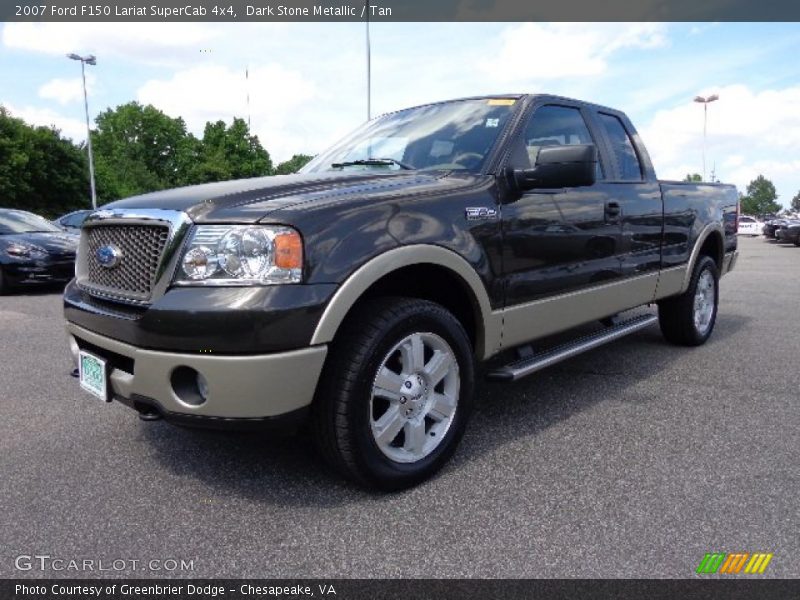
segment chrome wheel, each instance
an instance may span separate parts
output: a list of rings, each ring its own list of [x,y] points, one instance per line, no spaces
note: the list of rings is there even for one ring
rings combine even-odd
[[[694,303],[694,311],[693,315],[695,328],[699,334],[704,335],[708,330],[711,325],[715,309],[716,293],[715,279],[710,271],[704,270],[698,279],[695,292]]]
[[[441,337],[433,333],[414,333],[405,337],[387,353],[380,365],[372,385],[370,405],[370,422],[373,438],[381,452],[391,460],[401,463],[417,462],[430,454],[442,443],[454,419],[458,403],[460,383],[459,366],[455,354],[449,344]]]

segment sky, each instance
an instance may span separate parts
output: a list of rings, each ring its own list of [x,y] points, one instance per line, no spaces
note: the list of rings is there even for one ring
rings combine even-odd
[[[800,23],[371,23],[372,115],[426,102],[473,95],[525,92],[556,93],[618,108],[628,113],[648,148],[660,179],[681,179],[688,173],[702,173],[703,106],[692,101],[696,95],[719,94],[720,100],[708,106],[706,158],[707,174],[744,189],[760,173],[775,183],[781,204],[788,206],[800,185]],[[190,131],[201,136],[205,121],[250,116],[252,129],[277,164],[297,153],[316,154],[367,119],[365,23],[4,23],[0,32],[0,104],[30,123],[55,126],[77,142],[86,138],[79,64],[64,57],[67,52],[97,55],[97,67],[87,67],[90,118],[109,107],[135,100],[184,118]]]

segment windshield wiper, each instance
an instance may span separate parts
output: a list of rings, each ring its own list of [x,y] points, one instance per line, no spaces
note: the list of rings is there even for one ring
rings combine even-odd
[[[391,158],[369,158],[330,164],[332,168],[341,168],[349,166],[385,166],[394,164],[405,170],[414,170],[414,168],[395,159]]]

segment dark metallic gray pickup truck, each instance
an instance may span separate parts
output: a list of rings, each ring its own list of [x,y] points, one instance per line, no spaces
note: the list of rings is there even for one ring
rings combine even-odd
[[[485,376],[498,381],[513,380],[657,322],[668,342],[690,346],[702,344],[711,335],[717,315],[719,278],[735,265],[738,197],[733,185],[660,181],[634,128],[623,112],[579,101],[545,95],[502,95],[436,103],[388,114],[370,121],[294,175],[225,182],[152,193],[108,204],[88,218],[82,230],[75,277],[65,290],[64,304],[71,349],[83,388],[106,401],[119,400],[142,416],[191,426],[256,428],[309,422],[322,455],[344,475],[363,484],[389,490],[412,486],[433,474],[452,456],[469,420],[477,363],[493,358]],[[541,340],[599,320],[604,324],[553,347]],[[621,312],[656,303],[659,316],[641,311],[627,317]]]

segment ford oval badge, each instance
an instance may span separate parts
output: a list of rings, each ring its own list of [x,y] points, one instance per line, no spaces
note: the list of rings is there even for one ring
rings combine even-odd
[[[109,269],[116,267],[122,259],[123,255],[122,251],[116,246],[112,244],[108,244],[102,246],[97,249],[95,254],[98,262],[102,267]]]

